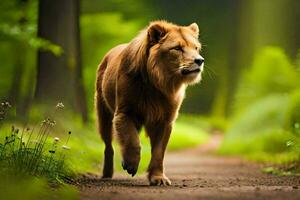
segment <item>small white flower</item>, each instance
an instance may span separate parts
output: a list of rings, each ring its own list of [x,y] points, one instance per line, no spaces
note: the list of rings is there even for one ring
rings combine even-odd
[[[56,108],[64,108],[64,104],[60,102],[56,105]]]
[[[53,120],[49,118],[46,120],[46,124],[50,125],[51,126],[55,126],[56,122]]]
[[[11,106],[9,102],[6,102],[5,105],[10,108]]]
[[[43,120],[41,124],[42,125],[46,124],[47,122],[48,124],[47,120]]]
[[[65,150],[69,150],[72,149],[68,146],[64,145],[61,147]]]
[[[60,138],[56,137],[54,139],[55,142],[59,142]]]

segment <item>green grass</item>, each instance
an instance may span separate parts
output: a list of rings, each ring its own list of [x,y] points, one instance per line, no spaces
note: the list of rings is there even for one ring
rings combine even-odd
[[[19,128],[13,125],[9,128],[7,124],[5,128],[0,130],[1,135],[0,148],[0,174],[8,174],[24,176],[30,176],[43,177],[52,182],[62,182],[64,178],[67,178],[71,176],[71,172],[65,162],[65,151],[69,151],[67,145],[71,132],[69,132],[65,145],[60,145],[61,141],[57,137],[53,139],[50,136],[52,130],[56,123],[54,120],[55,114],[61,108],[56,106],[53,116],[47,118],[38,124],[30,128],[26,126]],[[7,108],[2,105],[1,112],[3,113]]]
[[[9,112],[10,105],[7,103],[0,103],[0,180],[0,199],[74,199],[78,196],[76,190],[63,182],[71,179],[73,174],[65,161],[66,156],[65,151],[69,151],[68,142],[71,132],[68,133],[66,142],[62,143],[59,138],[53,138],[50,136],[56,123],[54,119],[56,111],[62,108],[62,104],[57,105],[53,115],[30,128],[26,124],[21,128],[15,125],[9,126],[10,122],[4,123],[5,118]],[[57,189],[53,189],[54,185]]]
[[[6,132],[6,134],[1,134],[1,138],[0,145],[0,173],[27,176],[27,175],[47,178],[50,182],[61,182],[66,177],[71,176],[72,172],[65,163],[65,153],[67,146],[65,145],[61,146],[59,143],[58,138],[53,139],[48,137],[50,126],[47,122],[41,124],[37,130],[38,134],[34,133],[34,129],[25,128],[19,129],[12,126],[9,132],[7,127],[0,132]]]
[[[14,200],[18,199],[27,200],[41,200],[39,199],[48,200],[77,200],[79,196],[78,192],[74,186],[66,185],[66,184],[54,189],[54,188],[49,185],[47,179],[32,177],[33,176],[27,177],[19,177],[3,175],[0,175],[0,199],[7,200]]]
[[[219,154],[240,155],[248,159],[259,161],[284,164],[283,163],[295,162],[299,161],[299,149],[294,144],[299,144],[299,136],[293,133],[285,128],[288,105],[290,101],[290,96],[285,94],[279,94],[275,95],[270,95],[249,106],[241,113],[234,118],[226,134],[223,142],[219,150]]]
[[[226,138],[222,145],[218,151],[219,154],[226,155],[239,155],[247,159],[261,162],[281,164],[289,163],[298,160],[299,156],[298,152],[293,150],[292,148],[287,145],[290,140],[296,139],[292,134],[286,131],[278,129],[274,130],[276,129],[258,133],[256,136],[250,137],[246,139],[246,138],[241,139],[241,138],[232,139],[228,140]]]

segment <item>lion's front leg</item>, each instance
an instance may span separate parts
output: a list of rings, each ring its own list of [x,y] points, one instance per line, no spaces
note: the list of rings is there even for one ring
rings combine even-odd
[[[136,174],[140,160],[140,150],[141,150],[139,137],[138,134],[138,128],[137,126],[129,116],[123,113],[116,113],[113,120],[113,125],[121,147],[122,155],[123,159],[122,164],[123,169],[133,176]]]
[[[163,163],[165,151],[167,146],[172,128],[171,124],[163,124],[161,125],[146,127],[147,132],[150,138],[151,144],[151,159],[150,163],[148,167],[148,179],[150,183],[150,185],[171,185],[171,181],[168,178],[164,173],[164,168]]]

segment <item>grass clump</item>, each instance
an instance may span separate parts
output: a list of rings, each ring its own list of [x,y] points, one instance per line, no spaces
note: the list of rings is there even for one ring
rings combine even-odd
[[[42,177],[51,182],[52,183],[61,183],[72,178],[72,173],[66,164],[65,160],[66,152],[69,148],[67,145],[69,138],[63,146],[60,145],[61,141],[58,137],[52,139],[49,137],[53,127],[57,123],[54,121],[55,113],[59,110],[63,108],[63,104],[59,103],[56,107],[53,115],[47,119],[43,120],[41,124],[37,124],[34,128],[29,128],[25,126],[24,128],[20,129],[12,125],[9,132],[7,127],[6,129],[0,131],[3,140],[0,143],[0,174],[4,175],[21,177],[24,176]],[[7,113],[10,107],[8,103],[1,103],[1,123],[3,124],[4,117]],[[70,137],[71,132],[69,132]]]
[[[300,89],[298,90],[297,90],[291,94],[290,102],[289,103],[286,117],[285,122],[286,128],[296,135],[300,137]]]

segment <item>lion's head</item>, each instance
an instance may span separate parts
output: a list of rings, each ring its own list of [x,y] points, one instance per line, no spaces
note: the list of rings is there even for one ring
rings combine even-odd
[[[163,21],[156,21],[151,23],[147,29],[148,56],[147,67],[148,74],[151,78],[159,87],[163,87],[169,84],[191,84],[199,82],[201,78],[201,72],[203,71],[204,63],[204,58],[200,55],[201,45],[198,39],[199,31],[198,25],[195,22],[188,26],[179,26]]]

